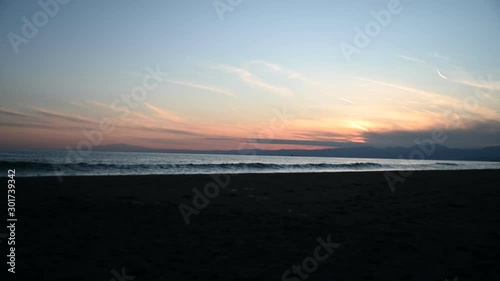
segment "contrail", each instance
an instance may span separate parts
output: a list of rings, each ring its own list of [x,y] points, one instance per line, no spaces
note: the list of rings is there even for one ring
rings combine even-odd
[[[438,75],[442,78],[446,80],[447,80],[449,79],[445,76],[436,68],[436,71]]]
[[[352,101],[345,98],[339,98],[342,100],[349,103],[354,104],[356,103]]]

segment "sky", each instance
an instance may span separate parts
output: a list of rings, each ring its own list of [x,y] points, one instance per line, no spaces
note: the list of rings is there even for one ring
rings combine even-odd
[[[412,146],[417,141],[432,139],[433,132],[439,131],[447,136],[445,146],[460,148],[473,148],[500,145],[500,33],[500,2],[496,0],[420,0],[326,1],[230,0],[100,1],[60,0],[23,1],[5,0],[0,2],[0,149],[35,148],[60,149],[122,143],[153,148],[207,150],[266,149],[316,149],[367,145],[379,147],[392,146]]]

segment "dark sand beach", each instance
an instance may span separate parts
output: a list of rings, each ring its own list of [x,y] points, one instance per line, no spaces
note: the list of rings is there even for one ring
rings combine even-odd
[[[394,193],[389,189],[382,172],[299,174],[257,174],[231,175],[229,184],[197,215],[190,216],[190,224],[186,224],[179,210],[180,202],[192,206],[193,188],[200,190],[213,179],[208,175],[67,177],[60,184],[56,178],[16,178],[17,222],[16,228],[17,250],[16,277],[20,280],[117,280],[111,270],[124,271],[136,280],[282,280],[283,273],[314,255],[319,238],[341,244],[307,276],[307,280],[443,280],[494,280],[500,279],[500,170],[484,171],[440,171],[416,172],[403,183],[398,184]],[[303,280],[298,275],[291,273],[288,280]],[[326,249],[321,249],[321,255],[326,255]]]

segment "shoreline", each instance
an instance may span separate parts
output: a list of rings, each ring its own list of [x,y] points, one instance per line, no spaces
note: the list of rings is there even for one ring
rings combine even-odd
[[[327,171],[309,172],[311,171],[303,172],[266,172],[244,173],[208,173],[164,174],[127,174],[129,175],[120,174],[98,175],[100,174],[84,175],[74,175],[62,176],[62,178],[71,178],[80,177],[84,178],[93,177],[158,177],[183,176],[199,176],[222,175],[232,175],[236,176],[240,175],[244,176],[257,175],[267,175],[271,174],[276,175],[292,175],[297,174],[301,175],[318,174],[347,174],[354,173],[352,174],[365,173],[374,173],[397,172],[410,172],[414,173],[431,172],[452,172],[456,171],[458,172],[465,171],[463,172],[480,171],[500,171],[500,169],[494,168],[490,169],[439,169],[417,170],[402,170],[398,169],[392,170],[371,170],[349,171]],[[17,178],[58,178],[55,175],[29,176],[16,175]]]

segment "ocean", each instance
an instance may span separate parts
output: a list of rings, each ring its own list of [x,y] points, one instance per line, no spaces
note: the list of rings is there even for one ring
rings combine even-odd
[[[173,174],[264,173],[290,173],[323,172],[409,170],[441,170],[500,169],[500,162],[459,161],[427,160],[372,159],[364,158],[338,158],[316,157],[232,155],[184,154],[168,153],[109,152],[95,151],[78,159],[70,157],[67,151],[46,151],[4,151],[0,150],[0,167],[6,174],[8,169],[15,169],[18,177],[48,176],[97,175],[169,175]]]

